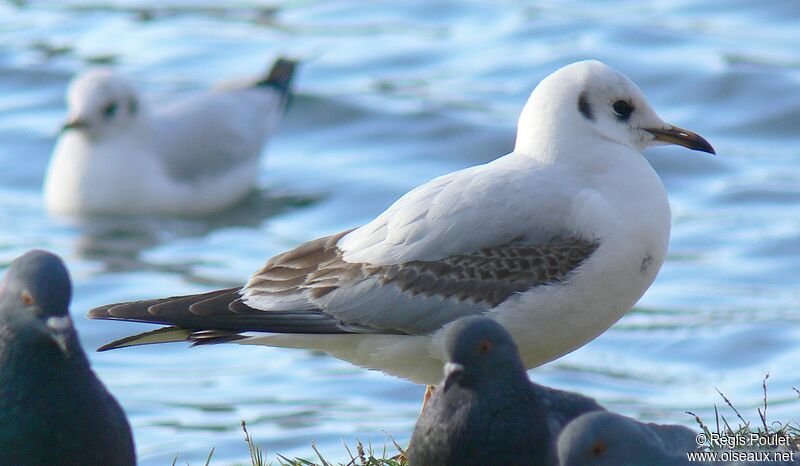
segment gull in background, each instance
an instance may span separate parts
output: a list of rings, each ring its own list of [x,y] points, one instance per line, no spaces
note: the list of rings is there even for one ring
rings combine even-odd
[[[163,101],[144,102],[132,85],[123,77],[106,68],[93,69],[73,78],[67,92],[68,116],[54,150],[44,184],[45,203],[49,212],[73,216],[147,214],[178,215],[199,215],[220,210],[240,200],[252,190],[258,173],[259,158],[267,140],[275,130],[285,110],[296,62],[279,57],[266,77],[248,85],[197,92]]]
[[[408,192],[374,220],[358,228],[308,242],[272,258],[242,286],[203,294],[108,305],[91,310],[88,317],[164,324],[171,326],[111,343],[105,349],[142,344],[187,340],[200,344],[220,342],[316,349],[365,368],[378,370],[430,386],[439,382],[445,362],[443,334],[451,323],[465,316],[480,315],[496,320],[512,334],[526,368],[539,366],[586,344],[622,317],[650,286],[666,256],[670,231],[670,210],[664,184],[641,153],[656,144],[675,144],[714,154],[712,146],[699,135],[661,121],[632,80],[599,61],[583,61],[566,66],[547,77],[533,91],[519,119],[515,151],[493,161],[439,177]]]

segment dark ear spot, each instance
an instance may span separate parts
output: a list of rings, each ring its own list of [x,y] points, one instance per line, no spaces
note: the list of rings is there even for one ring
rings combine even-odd
[[[587,119],[593,121],[594,117],[593,112],[588,100],[588,97],[585,91],[579,95],[578,102],[578,108],[581,114]]]
[[[21,299],[24,305],[27,306],[31,306],[35,304],[36,304],[36,300],[34,298],[28,290],[23,290],[21,294]]]
[[[603,441],[599,440],[592,446],[592,454],[595,456],[599,456],[606,452],[607,448],[606,444]]]
[[[479,343],[478,350],[480,354],[485,354],[489,352],[491,350],[492,346],[491,342],[487,340],[483,340]]]

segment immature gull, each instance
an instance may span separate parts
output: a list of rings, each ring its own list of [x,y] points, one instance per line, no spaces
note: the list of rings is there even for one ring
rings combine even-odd
[[[130,428],[124,413],[116,401],[94,374],[82,349],[68,313],[71,290],[70,277],[59,257],[45,251],[33,250],[13,261],[0,284],[0,464],[21,466],[26,465],[122,466],[135,464],[135,454]]]
[[[608,412],[592,412],[579,417],[568,424],[560,434],[557,444],[559,461],[562,466],[674,466],[691,464],[687,457],[687,452],[697,450],[697,433],[683,426],[675,425],[662,425],[651,423],[643,423],[622,415]]]
[[[417,422],[407,454],[410,466],[481,466],[494,464],[508,466],[557,465],[555,445],[557,436],[565,424],[584,413],[604,409],[593,400],[578,394],[547,388],[531,382],[528,378],[514,342],[508,332],[495,321],[482,317],[468,317],[459,320],[449,329],[445,337],[445,352],[448,362],[445,366],[445,377],[438,390],[434,393]]]
[[[269,136],[274,132],[284,112],[295,62],[281,58],[276,61],[267,76],[251,85],[198,92],[170,99],[145,103],[127,80],[108,69],[94,69],[76,77],[70,85],[67,96],[68,116],[50,162],[44,188],[46,208],[53,213],[70,215],[141,214],[196,215],[215,211],[235,203],[251,191],[258,173],[259,157]]]
[[[532,93],[520,117],[515,151],[494,161],[439,177],[405,194],[376,219],[359,228],[312,241],[272,258],[242,286],[203,294],[110,305],[91,310],[88,317],[168,324],[173,327],[111,343],[103,349],[187,339],[199,344],[223,342],[317,349],[352,363],[430,385],[439,382],[444,364],[442,333],[450,323],[468,315],[485,315],[504,325],[515,337],[525,368],[538,366],[575,349],[602,333],[634,305],[654,279],[666,255],[670,229],[670,211],[664,185],[641,153],[646,147],[670,142],[713,154],[712,146],[698,135],[663,122],[651,108],[638,88],[627,77],[597,61],[583,61],[564,67],[543,80]]]

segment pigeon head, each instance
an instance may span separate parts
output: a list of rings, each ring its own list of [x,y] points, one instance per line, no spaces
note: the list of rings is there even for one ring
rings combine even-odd
[[[663,445],[652,431],[648,431],[644,425],[634,420],[621,415],[604,411],[597,411],[582,415],[568,424],[559,436],[557,446],[560,464],[567,466],[576,465],[589,466],[636,464],[685,464],[685,452],[676,452],[666,451]],[[669,456],[675,456],[679,461],[671,462]]]
[[[64,264],[58,256],[42,250],[33,250],[12,261],[0,285],[0,324],[15,326],[21,332],[51,341],[66,353],[68,341],[73,333],[71,320],[68,311],[72,291],[70,278]]]
[[[528,380],[517,347],[510,334],[496,321],[482,317],[469,317],[460,319],[452,324],[446,335],[445,349],[448,362],[445,367],[444,392],[453,385],[472,386],[512,379]]]
[[[77,76],[70,84],[67,94],[68,115],[67,120],[62,127],[62,131],[79,131],[93,138],[100,138],[116,129],[123,130],[135,121],[141,112],[141,105],[135,90],[125,79],[106,68],[97,68]]]
[[[690,131],[668,124],[660,118],[649,104],[640,89],[627,76],[596,60],[588,60],[574,63],[559,69],[541,81],[532,93],[520,117],[515,152],[535,154],[535,148],[541,147],[541,141],[554,136],[562,143],[578,137],[581,133],[592,136],[595,141],[604,140],[623,145],[640,152],[650,146],[666,144],[677,144],[691,149],[715,154],[714,149],[704,138]],[[590,145],[592,139],[580,139]]]

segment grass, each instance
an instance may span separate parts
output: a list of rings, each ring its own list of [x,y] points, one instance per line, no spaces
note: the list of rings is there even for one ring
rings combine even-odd
[[[380,455],[376,453],[372,446],[368,445],[366,449],[360,441],[355,442],[355,456],[346,444],[343,445],[351,459],[346,463],[334,463],[325,459],[314,443],[311,447],[317,457],[314,461],[301,458],[291,459],[277,453],[278,461],[277,465],[267,462],[265,452],[261,446],[256,443],[247,429],[246,422],[242,420],[241,425],[250,456],[250,466],[407,466],[404,449],[389,435],[394,447],[398,452],[392,456],[386,445],[380,450]],[[215,450],[213,447],[203,466],[209,466]],[[171,466],[178,466],[178,454],[173,461]],[[187,461],[186,466],[192,466]]]
[[[763,442],[762,449],[787,448],[794,451],[800,451],[800,425],[797,421],[783,422],[775,421],[769,422],[767,418],[768,402],[768,395],[767,382],[769,375],[768,373],[762,382],[763,396],[763,405],[757,409],[759,423],[752,424],[744,419],[740,412],[723,392],[717,389],[718,393],[738,420],[738,425],[734,428],[724,414],[720,413],[718,407],[714,405],[715,419],[715,430],[711,430],[707,423],[694,413],[687,411],[689,415],[693,416],[705,435],[707,441],[700,448],[713,451],[726,449],[729,447],[721,442],[712,442],[712,437],[725,438],[727,442],[734,442],[737,448],[748,448],[753,449],[753,437]],[[793,388],[796,393],[800,396],[800,390]]]
[[[360,441],[356,441],[356,454],[355,456],[347,445],[343,445],[351,459],[348,463],[332,463],[324,459],[322,455],[313,443],[312,448],[317,456],[319,463],[299,458],[290,459],[278,454],[280,466],[408,466],[400,446],[394,443],[394,447],[398,449],[398,454],[394,457],[389,457],[389,453],[386,446],[382,447],[381,454],[376,456],[374,450],[370,444],[365,452],[364,446]]]
[[[204,464],[204,466],[209,466],[212,458],[215,451],[215,447],[214,449],[213,446]],[[173,459],[172,466],[176,466],[180,454],[176,454],[175,458]],[[189,466],[189,464],[187,461],[187,466]]]
[[[278,454],[279,462],[279,466],[406,466],[405,453],[404,449],[389,435],[397,454],[391,458],[385,444],[380,453],[377,457],[372,445],[368,445],[366,450],[361,442],[357,441],[355,447],[355,456],[346,444],[343,445],[348,454],[350,461],[346,463],[331,463],[325,459],[314,443],[311,447],[319,460],[319,463],[300,458],[290,459],[282,455]],[[253,459],[255,450],[261,454],[261,449],[253,443],[252,439],[247,433],[245,421],[242,421],[242,427],[245,432],[247,444]],[[253,461],[252,466],[264,466],[263,456],[260,463]]]

